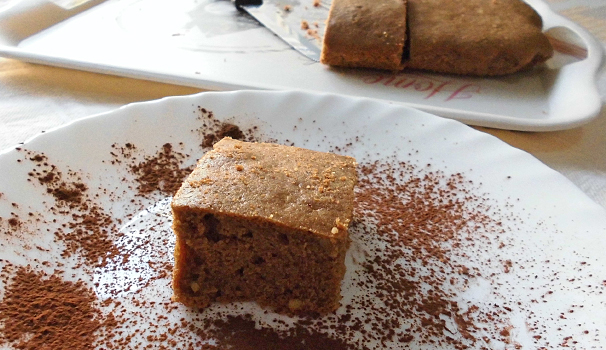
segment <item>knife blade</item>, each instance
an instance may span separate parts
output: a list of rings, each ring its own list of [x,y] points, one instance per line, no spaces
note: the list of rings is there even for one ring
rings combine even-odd
[[[285,15],[277,6],[268,2],[264,3],[263,0],[235,0],[235,5],[238,10],[243,11],[247,13],[297,51],[315,62],[319,62],[321,50],[320,44],[317,38],[310,37],[306,37],[300,27],[300,23],[298,26],[293,23],[286,20]]]

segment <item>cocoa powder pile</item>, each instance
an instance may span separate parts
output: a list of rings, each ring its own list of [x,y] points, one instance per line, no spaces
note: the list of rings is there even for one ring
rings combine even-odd
[[[220,123],[219,126],[219,130],[215,132],[205,133],[201,147],[212,147],[215,143],[219,141],[225,137],[230,137],[234,139],[243,140],[245,139],[245,136],[238,126],[230,123]],[[213,114],[210,114],[211,119]]]
[[[198,107],[198,112],[200,113],[197,119],[201,122],[201,126],[196,131],[202,139],[201,148],[207,148],[212,147],[215,143],[226,137],[230,137],[234,139],[251,142],[257,142],[262,140],[266,142],[276,141],[266,137],[260,138],[258,135],[258,126],[253,126],[245,130],[244,130],[239,126],[229,121],[220,120],[215,117],[213,111],[207,109],[203,107]]]
[[[34,350],[91,349],[98,345],[104,345],[111,337],[111,333],[117,324],[112,314],[105,315],[96,307],[98,302],[94,292],[86,287],[82,282],[68,282],[55,275],[47,276],[41,272],[36,272],[26,267],[18,267],[5,290],[3,299],[0,303],[0,322],[3,326],[2,331],[2,341],[17,349],[28,350]]]

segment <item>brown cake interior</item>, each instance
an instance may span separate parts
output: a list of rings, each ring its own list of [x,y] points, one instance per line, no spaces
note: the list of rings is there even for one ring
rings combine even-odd
[[[271,306],[282,312],[305,310],[323,313],[332,311],[338,307],[340,298],[340,283],[345,270],[344,264],[337,264],[336,258],[343,256],[347,249],[346,240],[335,246],[329,240],[320,240],[312,234],[283,227],[276,227],[267,223],[246,221],[226,216],[191,212],[184,215],[185,222],[177,245],[179,261],[175,265],[188,267],[176,272],[174,289],[179,291],[177,301],[192,306],[203,307],[214,301],[224,302],[253,300],[264,306]]]

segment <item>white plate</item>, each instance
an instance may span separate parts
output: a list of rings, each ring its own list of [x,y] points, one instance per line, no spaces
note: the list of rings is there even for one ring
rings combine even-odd
[[[81,8],[67,11],[42,0],[31,1],[16,1],[14,6],[0,12],[0,55],[27,61],[216,90],[255,89],[318,91],[373,98],[410,106],[470,124],[498,128],[533,131],[544,131],[572,128],[588,122],[598,115],[602,104],[596,85],[597,73],[603,56],[601,44],[583,28],[553,11],[541,0],[528,0],[543,17],[545,30],[557,28],[552,34],[561,39],[587,49],[587,58],[579,60],[570,55],[557,52],[544,68],[503,78],[482,79],[409,72],[399,74],[362,70],[337,70],[311,61],[291,49],[278,38],[249,18],[237,12],[230,1],[204,0],[177,0],[169,4],[161,0],[94,1]],[[279,1],[281,6],[291,4],[293,9],[286,19],[295,24],[301,22],[294,15],[322,25],[327,12],[327,1],[320,10],[302,1]]]
[[[402,285],[423,278],[413,293],[378,295],[387,288],[378,285],[391,279],[372,281],[362,287],[355,283],[369,277],[361,266],[375,257],[384,259],[395,248],[373,232],[371,223],[356,225],[347,261],[348,271],[343,285],[344,303],[353,306],[351,313],[360,318],[372,335],[386,335],[385,327],[371,324],[400,313],[400,331],[411,327],[422,327],[411,333],[414,339],[425,336],[431,327],[421,325],[423,319],[444,324],[444,331],[433,344],[402,343],[364,344],[372,348],[452,348],[453,343],[496,349],[554,347],[564,343],[578,349],[602,347],[606,331],[604,293],[606,289],[606,212],[560,175],[531,156],[456,121],[444,119],[409,108],[363,99],[295,92],[265,92],[244,91],[200,94],[129,105],[112,112],[87,118],[28,140],[20,150],[11,149],[0,154],[0,230],[3,234],[0,264],[8,277],[0,280],[0,295],[3,299],[10,287],[11,270],[5,265],[30,266],[34,271],[66,271],[57,275],[71,280],[81,278],[100,300],[112,300],[100,309],[139,323],[124,326],[134,341],[158,347],[172,340],[184,347],[199,338],[180,322],[201,327],[203,320],[218,316],[250,314],[249,318],[267,330],[262,334],[249,324],[230,336],[220,335],[219,344],[237,344],[258,336],[248,348],[270,346],[262,341],[278,341],[272,345],[285,348],[267,329],[278,329],[297,321],[268,313],[249,303],[214,306],[200,315],[181,306],[165,307],[172,293],[166,268],[170,268],[173,242],[167,196],[155,191],[144,198],[136,194],[138,184],[121,149],[129,142],[137,147],[128,151],[138,160],[157,155],[165,143],[172,143],[173,149],[187,155],[180,166],[192,165],[205,150],[199,145],[214,123],[207,117],[211,110],[215,119],[235,122],[244,130],[253,129],[257,137],[319,150],[334,151],[355,156],[361,166],[376,162],[392,165],[398,182],[418,178],[418,182],[409,183],[408,192],[388,190],[407,198],[434,179],[440,179],[431,191],[434,196],[408,215],[414,215],[449,198],[461,201],[438,214],[459,216],[468,223],[457,229],[451,239],[446,239],[443,230],[424,237],[443,240],[438,244],[443,254],[441,261],[428,256],[425,265],[419,260],[399,260],[396,265],[376,269],[387,275],[404,273],[395,279]],[[112,217],[109,236],[118,250],[114,257],[130,256],[125,261],[98,267],[86,262],[84,250],[62,258],[67,239],[55,239],[54,233],[62,223],[79,222],[70,214],[56,214],[63,208],[31,174],[55,165],[67,184],[80,180],[87,185],[88,210],[96,208]],[[314,341],[319,348],[336,348],[329,325],[341,316],[340,326],[351,324],[341,318],[349,312],[342,306],[335,316],[324,317],[324,325],[299,328],[312,331],[306,342]],[[460,311],[430,316],[433,304],[423,300],[431,288],[445,302],[455,302]],[[171,328],[179,330],[163,341],[153,337]],[[474,345],[463,338],[465,329],[477,339]],[[450,224],[430,219],[438,227],[453,229]],[[400,309],[388,306],[393,301],[409,304]],[[43,153],[46,165],[30,159]],[[374,181],[377,196],[387,188]],[[18,227],[9,225],[10,217],[22,222]],[[417,225],[431,231],[422,219]],[[392,205],[394,200],[383,202],[382,207]],[[364,307],[359,300],[370,302]]]

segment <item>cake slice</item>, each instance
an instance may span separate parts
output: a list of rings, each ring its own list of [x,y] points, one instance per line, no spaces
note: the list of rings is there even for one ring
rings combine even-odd
[[[389,70],[399,70],[403,68],[402,62],[406,38],[406,0],[380,0],[376,1],[360,0],[333,0],[329,13],[322,46],[321,63],[334,66],[375,68]]]
[[[345,255],[349,245],[348,226],[352,218],[354,194],[353,190],[357,181],[355,160],[349,157],[274,144],[242,142],[225,137],[200,159],[195,169],[184,182],[172,201],[173,227],[176,236],[175,261],[173,276],[174,300],[191,307],[204,308],[215,302],[252,301],[286,314],[316,313],[325,314],[337,309],[341,298],[340,287],[345,271]]]
[[[407,68],[427,70],[435,72],[483,76],[503,75],[513,73],[543,62],[553,55],[553,49],[547,38],[542,32],[542,19],[529,5],[519,0],[408,0],[410,50],[410,57],[406,64]]]

